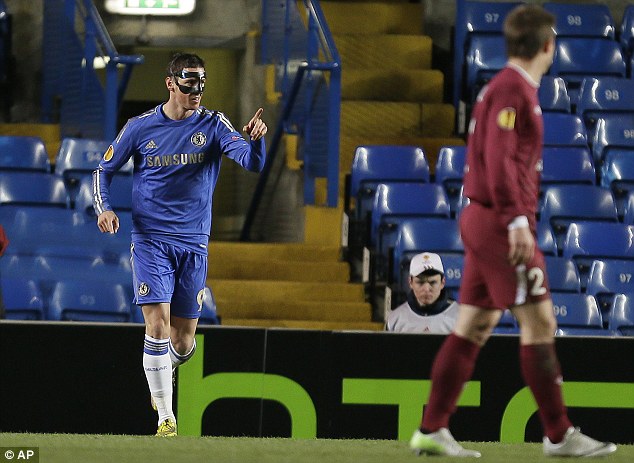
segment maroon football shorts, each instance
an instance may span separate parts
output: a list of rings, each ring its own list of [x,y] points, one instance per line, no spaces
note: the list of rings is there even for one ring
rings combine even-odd
[[[459,302],[484,308],[503,309],[527,303],[533,303],[550,299],[550,293],[543,254],[536,245],[534,255],[529,263],[515,267],[508,262],[508,231],[505,225],[499,223],[499,215],[492,209],[484,207],[476,203],[472,203],[462,211],[460,218],[460,228],[465,250],[464,268],[461,282]]]

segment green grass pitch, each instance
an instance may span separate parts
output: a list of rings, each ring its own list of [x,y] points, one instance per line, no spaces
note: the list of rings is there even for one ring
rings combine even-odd
[[[330,440],[326,439],[300,440],[276,438],[258,438],[194,437],[158,438],[150,436],[48,434],[0,434],[0,447],[39,447],[39,463],[66,463],[70,462],[93,463],[134,463],[153,462],[198,463],[204,461],[224,463],[325,463],[392,463],[430,461],[434,463],[455,462],[457,458],[414,456],[403,442],[383,440]],[[479,462],[522,463],[572,461],[568,459],[550,458],[543,457],[541,444],[503,444],[490,443],[466,443],[465,447],[479,450],[483,455]],[[616,453],[600,460],[608,462],[634,462],[634,445],[620,445]],[[0,454],[0,462],[9,461]]]

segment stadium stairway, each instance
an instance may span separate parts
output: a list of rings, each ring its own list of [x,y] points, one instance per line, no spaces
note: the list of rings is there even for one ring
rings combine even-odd
[[[340,136],[340,193],[339,218],[342,214],[345,177],[350,171],[356,147],[363,144],[414,145],[423,147],[433,173],[438,151],[442,145],[463,145],[465,140],[455,136],[455,113],[453,105],[443,103],[444,74],[432,67],[432,39],[423,32],[424,9],[422,4],[398,0],[369,1],[361,0],[323,0],[321,4],[342,61],[342,96]],[[318,181],[316,187],[316,207],[308,206],[305,218],[306,230],[320,229],[322,233],[307,235],[307,241],[315,240],[322,244],[340,243],[340,227],[322,227],[324,221],[336,222],[331,211],[319,206],[326,203],[326,183]]]
[[[209,265],[207,285],[211,287],[216,300],[217,310],[223,325],[234,326],[282,327],[291,328],[337,330],[382,330],[382,323],[371,322],[371,307],[365,300],[363,285],[349,282],[349,265],[340,259],[340,248],[336,246],[313,245],[302,243],[247,243],[212,241],[209,246]]]

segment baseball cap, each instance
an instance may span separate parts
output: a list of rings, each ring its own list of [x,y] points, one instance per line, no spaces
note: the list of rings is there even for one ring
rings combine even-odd
[[[420,275],[423,271],[433,270],[438,272],[444,275],[444,270],[442,262],[440,257],[438,254],[425,252],[425,253],[418,254],[413,257],[410,263],[410,276],[416,276]]]

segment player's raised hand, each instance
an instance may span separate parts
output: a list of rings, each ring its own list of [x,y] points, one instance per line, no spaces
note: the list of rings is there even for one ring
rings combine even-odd
[[[249,135],[252,140],[257,140],[263,137],[267,132],[267,127],[265,123],[260,118],[263,112],[263,108],[259,108],[256,112],[252,119],[243,127],[243,131]]]
[[[119,219],[117,215],[112,211],[104,211],[98,216],[97,223],[98,227],[102,233],[109,233],[113,234],[117,232],[119,228]]]

